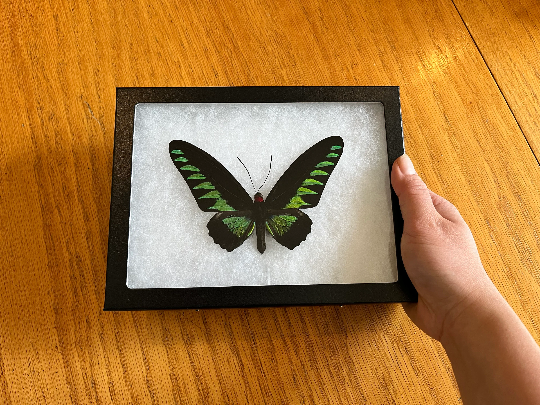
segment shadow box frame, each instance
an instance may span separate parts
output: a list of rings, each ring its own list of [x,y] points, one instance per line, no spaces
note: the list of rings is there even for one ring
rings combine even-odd
[[[307,102],[378,102],[383,104],[387,147],[389,175],[394,161],[404,153],[399,87],[395,86],[256,86],[250,87],[151,87],[117,88],[109,232],[104,311],[133,310],[195,309],[212,308],[320,305],[342,305],[368,303],[417,302],[417,293],[406,272],[401,257],[401,240],[403,229],[403,221],[396,194],[391,187],[391,198],[395,239],[398,281],[390,283],[325,284],[168,288],[131,289],[127,287],[127,269],[132,163],[135,106],[139,103],[284,103]]]

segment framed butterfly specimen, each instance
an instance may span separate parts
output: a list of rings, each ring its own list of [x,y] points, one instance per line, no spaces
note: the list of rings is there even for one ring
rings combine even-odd
[[[265,235],[266,231],[280,244],[291,250],[303,242],[311,231],[312,220],[301,210],[317,206],[328,181],[343,152],[343,139],[337,135],[322,140],[310,148],[294,161],[278,181],[265,200],[260,192],[256,193],[252,200],[247,192],[227,169],[213,157],[189,142],[178,140],[170,141],[169,152],[173,162],[187,183],[201,211],[216,213],[208,223],[207,228],[215,243],[230,252],[240,246],[255,230],[257,238],[257,248],[261,254],[266,250]]]
[[[390,186],[389,175],[393,163],[404,151],[398,87],[224,87],[220,88],[117,88],[105,303],[104,310],[128,310],[340,304],[417,301],[417,294],[404,269],[399,250],[403,225],[397,197]],[[253,178],[263,183],[270,154],[274,157],[268,181],[259,190],[248,193],[248,182],[237,156],[244,160]]]

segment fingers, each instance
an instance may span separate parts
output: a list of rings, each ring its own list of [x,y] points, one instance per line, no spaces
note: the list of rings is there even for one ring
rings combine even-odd
[[[435,210],[429,189],[416,173],[413,165],[410,159],[407,155],[403,155],[395,161],[392,169],[391,178],[392,185],[398,197],[403,218],[406,223],[410,221],[412,222],[434,215]]]

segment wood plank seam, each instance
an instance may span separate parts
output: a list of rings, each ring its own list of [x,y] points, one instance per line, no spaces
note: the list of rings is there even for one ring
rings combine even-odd
[[[451,1],[457,13],[462,21],[465,28],[484,63],[489,72],[489,73],[508,108],[513,117],[529,148],[538,165],[540,166],[540,162],[537,156],[531,146],[529,141],[526,136],[507,99],[495,77],[481,50],[478,45],[463,17],[461,13],[455,4],[454,0]]]

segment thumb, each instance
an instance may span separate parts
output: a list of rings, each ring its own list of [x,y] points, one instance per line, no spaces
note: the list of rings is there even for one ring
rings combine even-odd
[[[429,190],[426,185],[417,174],[409,157],[404,154],[394,161],[391,176],[391,183],[398,197],[403,218],[405,223],[427,217],[432,215],[433,211],[435,210]]]

